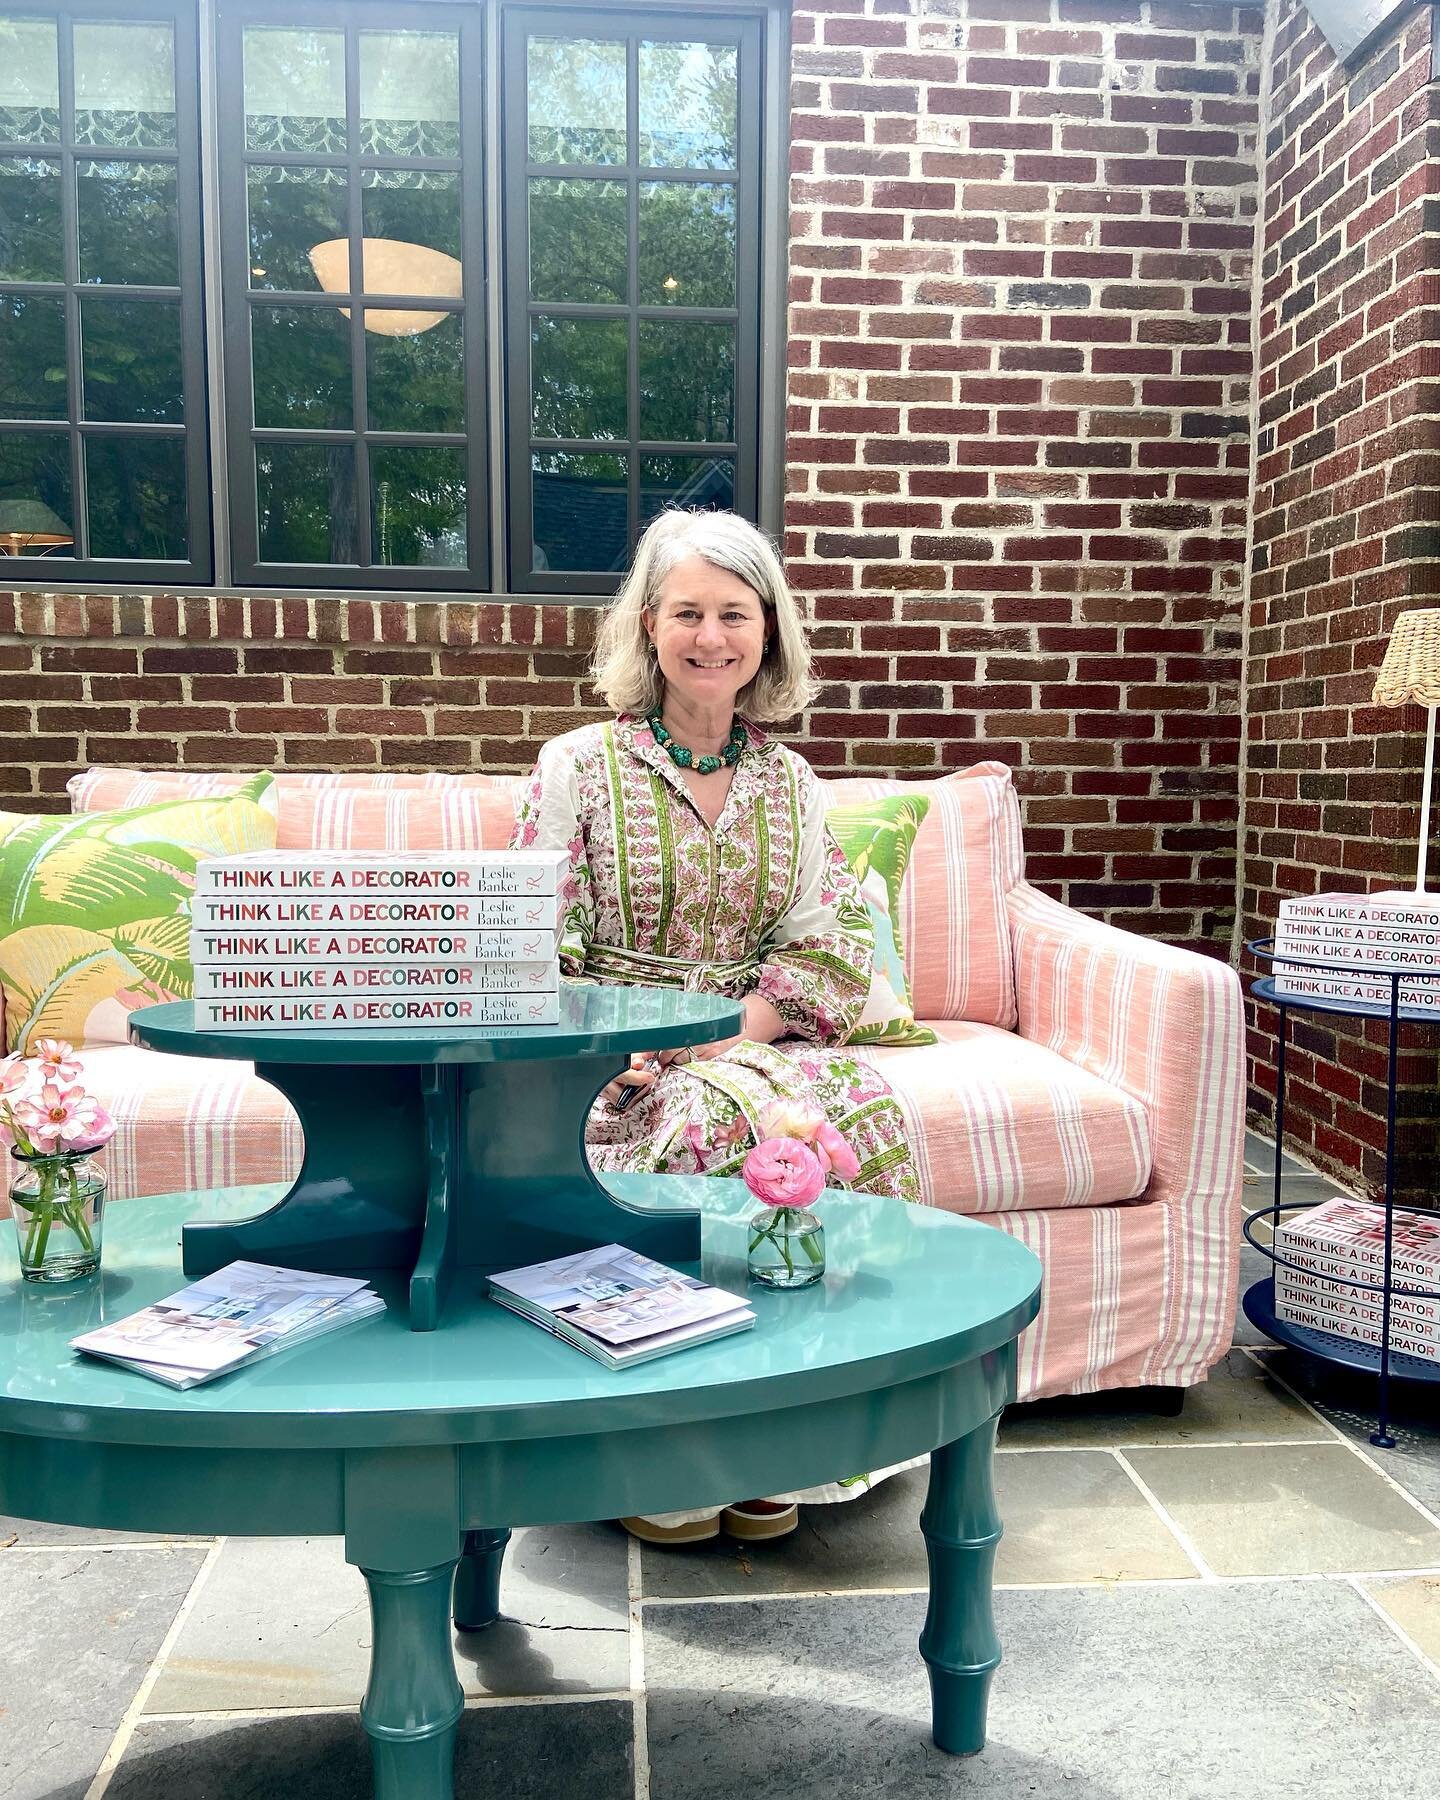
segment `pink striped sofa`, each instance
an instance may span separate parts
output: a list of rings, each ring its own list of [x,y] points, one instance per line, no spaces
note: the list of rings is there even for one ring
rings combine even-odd
[[[924,787],[931,800],[904,883],[900,925],[917,1016],[935,1029],[936,1045],[858,1049],[882,1067],[908,1117],[927,1203],[978,1217],[1030,1244],[1045,1265],[1044,1306],[1020,1345],[1020,1397],[1148,1385],[1184,1388],[1201,1380],[1230,1344],[1237,1281],[1243,1073],[1240,989],[1233,971],[1203,956],[1126,934],[1054,902],[1024,881],[1018,803],[1003,765],[984,764]],[[107,1156],[114,1197],[290,1179],[300,1160],[299,1128],[285,1101],[241,1063],[191,1061],[114,1043],[85,1048],[90,1081],[121,1122]],[[280,848],[422,848],[503,846],[509,833],[517,778],[502,775],[278,774]],[[171,797],[232,791],[244,776],[90,769],[69,783],[73,810],[90,813]],[[834,804],[894,791],[893,782],[842,779],[826,784]]]

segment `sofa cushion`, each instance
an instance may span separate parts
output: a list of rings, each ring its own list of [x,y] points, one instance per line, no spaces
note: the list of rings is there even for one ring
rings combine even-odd
[[[901,898],[900,929],[915,1015],[922,1020],[963,1019],[1008,1028],[1015,1024],[1016,1004],[1005,894],[1023,875],[1019,812],[1009,772],[1001,763],[987,762],[934,782],[847,778],[825,782],[828,805],[847,804],[895,794],[919,794],[931,802],[918,831]]]
[[[883,1072],[904,1112],[924,1194],[929,1203],[960,1214],[1105,1205],[1137,1198],[1148,1185],[1152,1159],[1149,1119],[1141,1103],[1048,1050],[995,1027],[975,1023],[929,1020],[941,1041],[929,1048],[863,1047],[856,1051]]]
[[[513,823],[514,793],[523,778],[474,772],[417,774],[281,772],[275,776],[279,823],[275,847],[283,849],[424,851],[504,848]],[[75,812],[185,797],[233,793],[245,778],[241,774],[92,768],[72,778],[66,786]]]
[[[256,1077],[249,1062],[175,1056],[127,1044],[98,1047],[83,1056],[84,1083],[117,1119],[116,1135],[97,1157],[108,1174],[110,1196],[117,1200],[143,1195],[292,1180],[300,1167],[303,1139],[297,1116],[280,1092]]]
[[[38,1037],[61,1038],[82,1046],[125,1041],[128,1012],[139,1006],[190,996],[189,908],[198,858],[269,849],[277,836],[271,775],[256,775],[227,797],[171,799],[87,815],[36,816],[0,813],[0,968],[10,1049],[27,1050]]]

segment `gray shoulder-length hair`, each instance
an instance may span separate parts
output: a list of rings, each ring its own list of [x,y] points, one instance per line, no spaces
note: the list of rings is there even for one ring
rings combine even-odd
[[[644,613],[655,611],[666,576],[692,554],[738,577],[757,595],[775,627],[759,672],[736,699],[736,713],[758,724],[777,723],[796,716],[815,693],[803,621],[771,540],[755,526],[734,513],[672,509],[661,513],[646,529],[637,546],[632,566],[600,626],[591,669],[594,686],[613,710],[647,716],[660,705],[664,685],[644,622]]]

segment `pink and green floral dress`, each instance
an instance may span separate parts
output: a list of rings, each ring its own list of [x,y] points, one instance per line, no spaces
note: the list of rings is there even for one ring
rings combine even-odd
[[[586,1128],[593,1166],[600,1171],[735,1175],[755,1140],[759,1112],[776,1098],[803,1098],[822,1108],[862,1163],[853,1188],[917,1200],[918,1185],[900,1108],[874,1066],[842,1047],[866,1004],[873,957],[873,930],[856,880],[826,827],[820,783],[804,759],[752,726],[723,810],[712,830],[644,721],[624,714],[614,722],[583,727],[546,744],[517,808],[514,847],[569,848],[572,864],[559,947],[564,974],[605,983],[672,986],[738,998],[755,991],[771,1002],[788,1025],[778,1044],[739,1043],[718,1057],[668,1066],[648,1093],[621,1115],[598,1101]]]

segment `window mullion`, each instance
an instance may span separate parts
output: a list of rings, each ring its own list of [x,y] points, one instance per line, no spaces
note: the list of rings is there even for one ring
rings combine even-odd
[[[373,547],[370,522],[371,496],[369,469],[366,327],[366,312],[360,298],[365,294],[363,198],[360,159],[360,30],[358,22],[346,32],[345,84],[347,121],[350,321],[351,369],[354,436],[352,475],[355,526],[354,561],[361,567],[371,564]]]
[[[638,442],[640,434],[638,242],[639,140],[639,35],[628,33],[626,43],[627,298],[628,314],[627,392],[628,475],[627,508],[627,542],[633,546],[638,535],[640,492]]]
[[[61,212],[63,269],[65,284],[65,321],[67,373],[67,409],[72,489],[72,529],[75,559],[80,562],[89,559],[89,526],[83,450],[80,428],[82,405],[82,349],[79,289],[79,260],[75,181],[74,68],[71,16],[62,12],[57,18],[57,46],[61,109]]]

